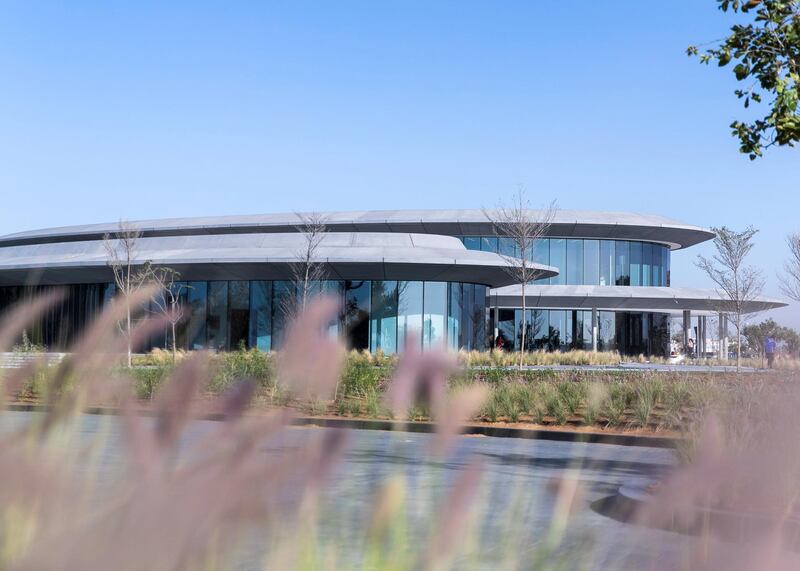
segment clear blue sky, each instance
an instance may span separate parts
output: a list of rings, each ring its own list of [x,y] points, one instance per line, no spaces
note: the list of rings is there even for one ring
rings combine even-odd
[[[0,27],[0,234],[46,226],[155,217],[304,210],[463,207],[492,206],[523,183],[536,205],[556,199],[562,208],[618,210],[660,214],[697,225],[761,228],[753,260],[767,274],[767,294],[778,295],[776,275],[785,255],[784,235],[800,229],[800,149],[777,149],[755,164],[739,153],[726,125],[741,114],[730,72],[702,66],[684,55],[686,45],[722,37],[733,19],[718,12],[714,0],[683,0],[670,2],[553,0],[532,2],[239,2],[134,3],[126,2],[12,2],[4,4]],[[710,250],[701,246],[673,255],[673,284],[705,287],[708,283],[693,266],[694,255]],[[773,314],[778,320],[800,328],[800,311],[796,306]]]

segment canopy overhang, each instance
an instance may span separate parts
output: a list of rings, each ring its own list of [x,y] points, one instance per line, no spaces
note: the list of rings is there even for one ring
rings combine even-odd
[[[676,287],[618,286],[526,285],[525,305],[529,308],[572,309],[589,309],[627,311],[673,312],[678,311],[731,312],[735,310],[734,305],[714,290]],[[505,308],[518,308],[522,306],[522,285],[514,285],[490,290],[492,305]],[[743,302],[744,313],[751,313],[783,307],[789,304],[780,300],[762,297]]]

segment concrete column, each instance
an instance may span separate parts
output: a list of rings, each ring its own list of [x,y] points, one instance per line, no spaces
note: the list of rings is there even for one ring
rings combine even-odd
[[[591,319],[592,341],[592,351],[597,353],[598,347],[598,335],[599,331],[598,322],[598,312],[597,308],[592,308],[591,313]]]
[[[688,356],[688,349],[690,336],[691,322],[691,310],[683,310],[683,336],[684,354]]]

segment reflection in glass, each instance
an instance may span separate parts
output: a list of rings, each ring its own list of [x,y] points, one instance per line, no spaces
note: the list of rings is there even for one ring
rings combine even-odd
[[[216,350],[225,350],[228,346],[227,342],[228,320],[228,281],[212,281],[208,283],[208,311],[207,318],[208,348]]]
[[[370,301],[370,282],[366,280],[344,280],[344,329],[348,349],[362,350],[369,348],[369,323]]]
[[[481,250],[496,253],[498,252],[498,241],[497,237],[483,236],[481,239]]]
[[[601,240],[599,243],[599,272],[598,281],[599,285],[608,286],[616,284],[615,263],[615,242],[611,240]]]
[[[189,349],[198,350],[207,347],[207,330],[206,326],[207,316],[207,281],[189,281],[188,298],[188,320],[186,328]]]
[[[564,337],[566,332],[566,312],[563,310],[549,310],[548,350],[553,351],[560,351],[565,349]]]
[[[626,241],[617,241],[615,245],[615,281],[616,285],[621,285],[626,286],[631,285],[630,274],[630,243]]]
[[[565,277],[567,263],[566,244],[566,240],[559,238],[550,238],[550,265],[555,267],[560,271],[559,275],[550,278],[550,283],[554,285],[562,285],[566,283],[566,275]]]
[[[249,346],[264,351],[269,351],[272,347],[271,341],[272,325],[272,281],[252,281],[250,285],[250,308],[249,331]]]
[[[295,284],[293,282],[284,280],[273,281],[272,320],[273,327],[272,340],[272,348],[277,349],[281,348],[283,344],[285,331],[292,317],[296,305],[297,295]]]
[[[630,242],[630,286],[641,286],[642,284],[641,274],[642,262],[642,243],[638,242]]]
[[[249,336],[249,303],[250,299],[249,285],[249,281],[229,281],[228,321],[228,346],[232,349],[246,348]]]
[[[447,312],[447,282],[424,282],[424,312],[423,335],[423,347],[430,347],[441,344],[445,341],[446,333],[445,323]]]
[[[652,244],[646,243],[642,245],[642,280],[641,285],[646,286],[650,286],[652,277],[652,252],[653,248]]]
[[[571,285],[583,285],[583,240],[569,239],[567,243],[566,284]]]
[[[463,288],[461,283],[447,283],[449,300],[448,305],[447,331],[448,347],[452,350],[457,350],[465,344],[461,329],[461,320],[463,312]]]
[[[583,279],[582,283],[586,285],[598,285],[600,282],[600,241],[596,240],[584,240],[584,256]]]
[[[477,236],[466,236],[462,239],[466,249],[470,250],[474,250],[481,251],[481,238]]]
[[[508,237],[499,237],[498,240],[498,253],[504,256],[509,257],[518,257],[516,245],[513,239]]]
[[[414,341],[421,346],[423,308],[423,281],[400,281],[398,285],[398,351],[403,351],[408,343]]]
[[[370,351],[374,352],[380,349],[387,354],[394,354],[397,350],[397,311],[398,285],[396,281],[372,281],[372,293],[370,323]]]

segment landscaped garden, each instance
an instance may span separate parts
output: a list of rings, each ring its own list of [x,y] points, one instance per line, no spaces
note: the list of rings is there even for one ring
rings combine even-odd
[[[447,382],[450,393],[478,384],[486,388],[486,401],[470,422],[529,428],[588,431],[621,432],[675,436],[692,431],[708,411],[730,410],[731,406],[763,391],[776,391],[797,376],[795,362],[787,371],[760,371],[737,375],[731,372],[695,372],[679,370],[626,370],[601,366],[619,364],[619,354],[575,351],[568,353],[530,353],[525,356],[528,365],[595,365],[599,367],[518,369],[510,364],[518,357],[505,353],[460,353],[455,356]],[[421,421],[436,420],[424,399],[417,399],[404,415],[393,414],[386,399],[398,361],[398,356],[352,352],[346,356],[334,398],[307,397],[291,391],[280,377],[278,362],[280,354],[248,349],[207,355],[212,373],[204,393],[210,397],[223,393],[244,378],[254,382],[256,409],[288,407],[305,416]],[[169,352],[157,351],[135,357],[132,369],[121,367],[114,371],[121,378],[130,376],[137,397],[144,406],[168,380],[176,367],[192,353],[179,352],[175,357]],[[44,368],[32,377],[17,394],[20,401],[37,403],[46,400],[47,376],[52,369]]]

